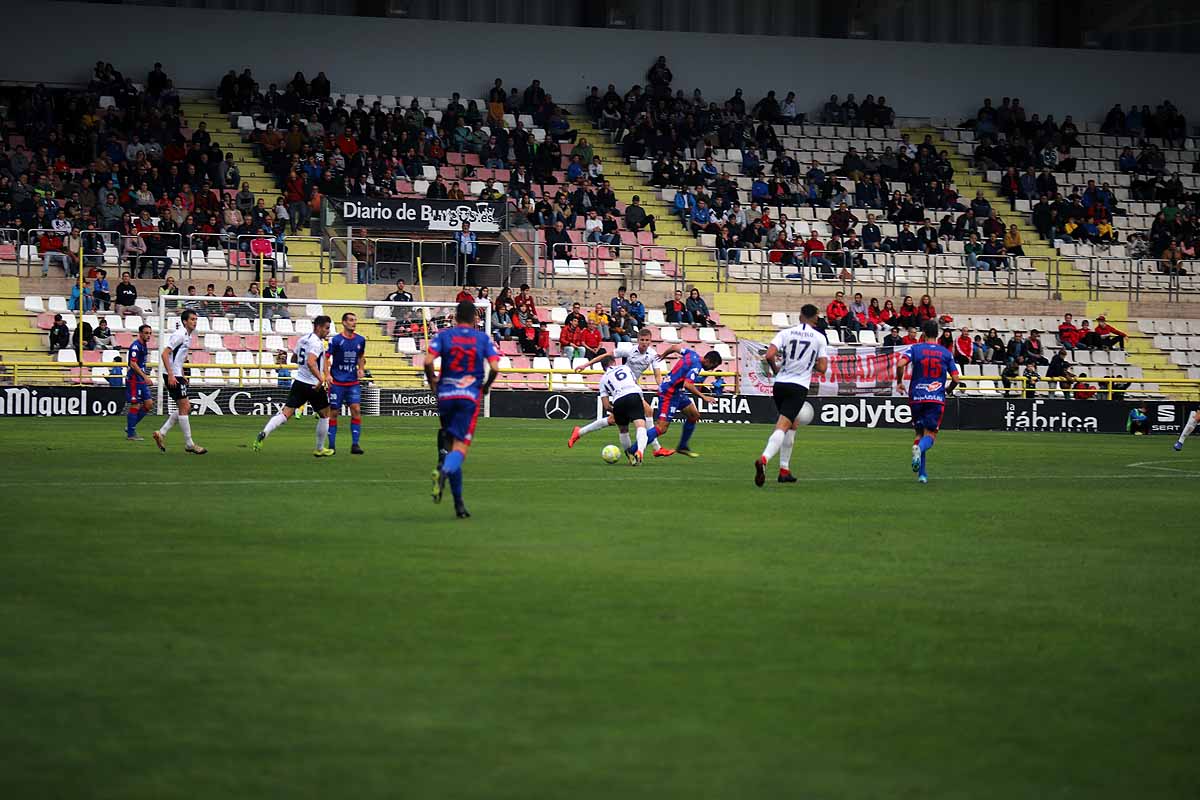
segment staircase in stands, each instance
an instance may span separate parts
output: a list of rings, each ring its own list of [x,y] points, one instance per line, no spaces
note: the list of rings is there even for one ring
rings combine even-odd
[[[641,204],[656,220],[655,246],[668,248],[668,254],[681,261],[683,248],[696,248],[696,239],[684,227],[670,204],[663,200],[657,188],[645,182],[643,176],[631,167],[622,156],[619,146],[611,143],[607,135],[595,127],[585,115],[573,114],[569,116],[570,125],[592,144],[595,154],[600,156],[605,167],[605,177],[609,180],[618,199],[628,204],[634,195],[639,196]],[[741,337],[758,338],[775,331],[760,326],[760,298],[755,288],[745,291],[719,289],[718,266],[712,254],[693,252],[688,254],[685,278],[686,288],[697,287],[713,309],[720,314],[722,323],[734,328]]]
[[[1021,213],[1000,213],[1008,224],[1016,224],[1023,240],[1025,254],[1034,259],[1033,265],[1040,270],[1048,263],[1053,271],[1046,273],[1048,280],[1055,272],[1059,277],[1058,289],[1063,301],[1087,301],[1088,319],[1093,321],[1098,314],[1105,314],[1110,323],[1129,334],[1126,345],[1131,363],[1142,368],[1144,380],[1153,381],[1186,379],[1187,371],[1170,362],[1166,353],[1154,347],[1152,338],[1140,332],[1135,321],[1129,317],[1128,303],[1114,300],[1089,301],[1090,293],[1087,277],[1077,271],[1072,260],[1058,255],[1054,247],[1044,242],[1029,218]],[[957,148],[942,137],[937,129],[930,127],[904,129],[914,143],[922,141],[929,134],[939,151],[946,150],[955,172],[955,182],[963,203],[968,204],[979,190],[995,209],[1010,209],[1009,201],[998,192],[998,187],[986,181],[986,176],[975,171],[967,159],[957,152]]]

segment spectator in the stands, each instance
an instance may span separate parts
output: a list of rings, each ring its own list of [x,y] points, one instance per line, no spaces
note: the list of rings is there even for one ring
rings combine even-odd
[[[655,219],[653,215],[647,214],[644,208],[640,204],[640,196],[634,195],[631,202],[626,208],[625,215],[625,227],[636,234],[636,233],[647,227],[652,233],[655,233]]]
[[[1005,363],[1007,353],[1005,344],[1002,338],[1000,337],[996,328],[991,328],[983,339],[985,361],[993,363]]]
[[[1032,329],[1029,334],[1029,338],[1025,341],[1023,351],[1023,356],[1026,362],[1041,366],[1045,366],[1049,363],[1044,352],[1043,344],[1040,338],[1040,331],[1036,329]]]
[[[601,339],[609,339],[609,325],[611,317],[602,303],[596,303],[593,308],[589,311],[583,325],[580,325],[580,331],[584,330],[588,324],[594,324],[600,332]]]
[[[861,329],[865,329],[873,331],[877,330],[877,324],[871,321],[870,316],[870,311],[864,300],[861,292],[856,292],[848,308],[849,315],[850,313],[858,323]]]
[[[557,220],[552,227],[545,231],[547,259],[568,259],[572,257],[571,240],[562,220]]]
[[[71,290],[67,305],[69,310],[79,312],[91,312],[93,300],[90,291],[88,283],[85,278],[82,282],[82,289],[79,283],[72,283]]]
[[[1074,323],[1072,313],[1064,314],[1063,322],[1058,325],[1058,336],[1060,344],[1065,348],[1072,351],[1078,347],[1081,337],[1079,329]]]
[[[997,271],[1002,269],[1009,270],[1009,264],[1007,254],[1002,240],[992,233],[983,244],[981,260],[986,262],[986,266],[991,272],[994,280]]]
[[[627,342],[637,335],[637,327],[633,319],[626,309],[622,308],[615,317],[611,319],[608,328],[609,335],[603,338],[610,338],[615,343]]]
[[[111,298],[109,282],[107,280],[107,272],[104,270],[99,270],[92,287],[92,294],[94,302],[94,306],[97,311],[102,310],[106,311],[110,310],[111,304]]]
[[[824,278],[831,278],[835,275],[833,265],[825,256],[826,247],[815,230],[810,233],[809,239],[805,241],[803,246],[805,262],[810,266],[817,267],[819,275]]]
[[[1097,392],[1096,387],[1086,381],[1088,376],[1086,372],[1081,372],[1077,381],[1072,385],[1074,399],[1079,400],[1090,400],[1095,399]]]
[[[53,354],[59,350],[70,346],[70,330],[65,323],[61,314],[55,314],[54,320],[49,332],[49,352]]]
[[[711,319],[709,310],[707,305],[701,296],[698,289],[694,287],[690,289],[685,305],[692,324],[703,327],[715,326],[715,324]]]
[[[581,338],[581,333],[576,319],[572,318],[561,328],[559,343],[563,356],[569,359],[584,357],[584,348]]]
[[[936,320],[938,317],[937,312],[930,295],[926,294],[921,297],[916,309],[916,316],[918,324],[931,320]]]
[[[974,345],[972,337],[967,327],[962,327],[957,338],[954,341],[954,345],[952,349],[953,358],[960,368],[972,362],[972,358],[974,350]]]
[[[691,321],[685,304],[683,298],[682,291],[676,290],[673,297],[665,302],[664,307],[664,314],[666,321],[671,324],[689,324]]]
[[[844,292],[838,291],[831,302],[826,306],[826,322],[828,326],[843,332],[850,331],[857,333],[862,327],[857,318],[851,314],[844,301]]]
[[[588,327],[580,332],[579,340],[584,349],[584,356],[589,359],[596,357],[601,351],[604,338],[602,336],[598,326],[595,322],[589,321]]]
[[[887,347],[901,347],[904,343],[903,337],[900,336],[900,327],[891,327],[889,333],[882,339],[882,346]]]
[[[1108,350],[1116,349],[1125,350],[1125,342],[1127,334],[1111,325],[1107,321],[1106,316],[1102,314],[1097,316],[1097,323],[1094,331],[1095,335],[1099,337],[1100,346]]]
[[[107,318],[101,317],[98,322],[93,331],[93,337],[97,346],[103,349],[108,349],[115,346],[114,334],[112,330],[108,325]]]
[[[943,326],[941,334],[937,341],[937,343],[952,353],[954,350],[954,338],[953,333],[950,327]]]
[[[629,298],[628,311],[630,315],[634,320],[638,328],[640,328],[645,325],[646,315],[646,309],[644,305],[638,298],[637,293],[631,293]]]

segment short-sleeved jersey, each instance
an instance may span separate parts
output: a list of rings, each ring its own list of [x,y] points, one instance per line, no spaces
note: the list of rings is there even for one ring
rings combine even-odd
[[[133,368],[135,364],[145,373],[148,354],[147,346],[139,339],[135,339],[128,349],[128,360],[129,366],[126,371],[126,383],[133,383],[143,380]]]
[[[314,333],[307,333],[298,340],[294,353],[298,368],[296,372],[295,380],[314,386],[321,383],[325,362],[327,355],[324,341]],[[308,365],[308,359],[310,355],[316,355],[317,374],[312,373]]]
[[[624,342],[617,345],[613,354],[616,358],[624,358],[624,365],[634,373],[635,379],[648,371],[652,371],[656,364],[661,371],[663,364],[662,360],[653,346],[649,347],[646,352],[642,353],[635,342]]]
[[[778,351],[779,371],[775,378],[775,383],[788,383],[806,387],[811,384],[812,371],[817,361],[826,355],[826,338],[820,331],[804,323],[779,331],[771,343]]]
[[[641,395],[641,390],[637,381],[637,377],[628,365],[616,365],[608,369],[601,380],[599,391],[600,397],[607,397],[612,403],[625,396],[634,394]]]
[[[184,377],[184,366],[188,358],[190,343],[190,335],[184,327],[179,327],[166,339],[165,350],[171,356],[169,361],[171,373],[177,378]]]
[[[674,365],[660,387],[660,391],[666,391],[670,389],[682,388],[683,383],[688,380],[695,384],[698,380],[700,372],[703,368],[701,357],[696,351],[686,347],[681,352],[680,357]]]
[[[495,363],[500,358],[492,340],[486,333],[468,325],[457,325],[451,328],[441,330],[430,342],[428,351],[431,357],[441,357],[441,363],[437,386],[438,399],[468,399],[476,401],[480,400],[485,372],[484,361]]]
[[[359,384],[357,368],[360,356],[365,352],[366,339],[357,333],[350,337],[340,333],[331,338],[329,342],[328,355],[332,383],[341,386],[350,386]]]
[[[944,404],[947,386],[951,378],[957,378],[959,374],[958,369],[949,350],[938,344],[922,342],[909,347],[907,357],[911,364],[911,379],[909,389],[910,400],[915,403],[926,402]]]

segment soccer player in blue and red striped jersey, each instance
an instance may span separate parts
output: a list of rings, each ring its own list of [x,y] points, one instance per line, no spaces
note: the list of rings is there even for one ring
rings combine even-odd
[[[328,396],[331,409],[328,436],[328,447],[335,450],[338,419],[342,406],[348,406],[351,414],[352,454],[358,455],[364,452],[360,446],[361,424],[361,381],[364,375],[366,338],[356,333],[357,316],[348,311],[341,316],[342,332],[330,339],[326,364],[326,381],[329,387]]]
[[[945,411],[945,398],[958,384],[959,373],[950,350],[936,343],[939,333],[937,320],[928,320],[922,326],[923,340],[910,347],[906,354],[902,355],[896,369],[896,383],[899,393],[908,393],[916,437],[913,445],[911,466],[921,484],[927,483],[926,458],[928,450],[933,447]],[[911,379],[906,391],[904,379],[906,368],[911,363]]]
[[[666,433],[673,413],[680,410],[684,415],[685,419],[679,443],[674,451],[660,451],[655,455],[668,455],[672,452],[691,457],[698,456],[689,447],[691,437],[699,420],[699,412],[693,400],[693,394],[708,399],[710,395],[697,387],[703,382],[698,378],[701,370],[715,370],[722,362],[722,357],[715,351],[710,351],[702,357],[693,349],[685,348],[680,351],[680,357],[660,386],[659,393],[659,404],[656,416],[655,425],[659,438]]]
[[[153,400],[151,396],[151,380],[146,368],[148,356],[148,346],[151,336],[151,329],[149,325],[143,325],[139,327],[137,338],[131,344],[127,352],[128,364],[126,379],[126,397],[128,402],[126,434],[129,441],[141,441],[142,437],[136,436],[136,425],[153,409]]]
[[[463,519],[470,516],[462,500],[462,466],[473,436],[483,397],[497,376],[500,355],[490,337],[483,331],[475,327],[477,315],[476,306],[470,301],[461,301],[455,310],[456,326],[440,331],[430,342],[424,370],[429,384],[436,395],[441,426],[438,434],[439,466],[433,473],[433,502],[440,503],[445,483],[449,481],[454,499],[456,516]],[[433,361],[441,357],[440,374],[435,375]],[[485,360],[490,366],[485,379]]]

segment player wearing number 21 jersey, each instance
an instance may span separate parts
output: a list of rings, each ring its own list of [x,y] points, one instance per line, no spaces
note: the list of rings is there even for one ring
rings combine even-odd
[[[957,386],[959,373],[951,352],[936,342],[939,331],[937,320],[927,320],[922,327],[923,341],[911,346],[898,363],[896,372],[897,388],[901,393],[905,393],[904,376],[906,365],[911,364],[911,377],[907,392],[910,402],[915,433],[911,465],[920,483],[927,483],[926,458],[928,450],[933,447],[944,413],[946,396]]]
[[[439,466],[433,473],[433,502],[440,502],[446,481],[450,483],[454,499],[456,515],[460,518],[471,516],[463,504],[462,489],[463,474],[462,467],[466,453],[472,441],[483,397],[498,373],[499,354],[489,335],[475,327],[476,309],[471,301],[463,301],[458,304],[455,315],[456,327],[442,330],[430,341],[425,369],[427,379],[436,392],[441,427],[438,434]],[[440,358],[440,374],[434,375],[434,358]],[[485,361],[491,368],[485,378]]]
[[[828,367],[825,335],[814,327],[820,310],[814,305],[807,304],[801,308],[801,324],[778,332],[763,357],[767,369],[774,374],[773,397],[779,415],[775,427],[762,454],[755,463],[755,485],[762,487],[765,482],[765,467],[777,452],[780,457],[779,483],[790,483],[798,480],[790,473],[790,459],[798,426],[797,419],[806,401],[813,373],[823,374]]]

